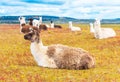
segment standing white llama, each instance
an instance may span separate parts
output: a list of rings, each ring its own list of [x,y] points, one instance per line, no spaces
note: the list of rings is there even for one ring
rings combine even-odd
[[[86,69],[93,68],[95,66],[95,62],[93,57],[90,54],[90,53],[80,48],[76,48],[70,47],[63,45],[58,44],[54,45],[46,46],[43,45],[40,37],[39,32],[38,30],[35,30],[31,28],[29,33],[28,33],[24,35],[24,39],[27,40],[31,41],[31,47],[30,45],[31,52],[33,56],[35,59],[35,60],[39,66],[51,68],[69,69]]]
[[[20,33],[23,33],[21,31],[23,26],[26,24],[25,17],[20,16],[18,19],[20,22]]]
[[[69,21],[69,29],[72,31],[81,31],[81,28],[80,27],[76,27],[72,25],[72,21]]]
[[[95,31],[94,34],[95,38],[100,39],[108,38],[113,37],[117,36],[116,35],[115,31],[111,28],[101,28],[100,20],[99,19],[96,19],[95,23],[94,21],[94,27]]]

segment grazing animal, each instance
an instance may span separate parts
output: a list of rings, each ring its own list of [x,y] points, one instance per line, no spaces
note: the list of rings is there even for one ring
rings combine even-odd
[[[30,25],[26,25],[25,17],[19,17],[20,25],[20,33],[24,33],[24,34],[29,32],[30,31],[29,28],[37,29],[36,28],[36,27]]]
[[[51,28],[62,28],[62,26],[58,25],[56,25],[52,22],[54,21],[51,21]]]
[[[72,31],[81,31],[81,28],[80,27],[76,27],[72,25],[72,21],[69,21],[69,29]]]
[[[41,40],[39,33],[39,31],[31,28],[30,30],[31,30],[30,32],[24,35],[24,39],[27,40],[31,41],[31,47],[30,45],[31,52],[35,60],[39,66],[51,68],[67,69],[77,69],[75,70],[83,69],[87,69],[92,68],[96,65],[95,64],[94,58],[90,55],[90,53],[80,48],[69,47],[64,45],[58,44],[56,44],[48,46],[44,46]]]
[[[101,28],[100,20],[98,19],[96,19],[94,23],[94,30],[95,30],[94,34],[95,38],[100,39],[108,38],[113,37],[117,36],[116,35],[115,31],[111,28]]]

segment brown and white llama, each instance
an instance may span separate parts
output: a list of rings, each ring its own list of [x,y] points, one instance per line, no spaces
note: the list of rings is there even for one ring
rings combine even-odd
[[[39,34],[39,30],[33,29],[31,28],[29,33],[28,33],[24,35],[24,39],[27,40],[31,41],[31,47],[30,45],[31,52],[35,60],[39,66],[51,68],[67,69],[75,69],[77,70],[82,69],[86,69],[93,68],[95,66],[95,62],[93,57],[91,56],[89,52],[80,48],[69,47],[64,45],[58,44],[56,44],[48,46],[44,46],[41,40],[41,38]]]

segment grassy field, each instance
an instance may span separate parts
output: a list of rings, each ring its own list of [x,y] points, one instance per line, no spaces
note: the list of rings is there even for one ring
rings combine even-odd
[[[102,27],[109,27],[113,28],[116,32],[117,33],[117,37],[113,38],[98,40],[99,39],[94,39],[93,35],[89,31],[89,25],[85,24],[76,24],[76,26],[80,26],[82,28],[82,32],[72,32],[67,29],[68,25],[67,24],[61,25],[65,28],[61,29],[57,29],[45,31],[41,31],[41,35],[44,45],[57,44],[62,44],[74,47],[80,47],[86,50],[87,50],[95,57],[96,61],[96,67],[88,70],[76,70],[58,69],[54,69],[39,67],[34,60],[33,56],[31,55],[30,48],[30,42],[25,40],[24,41],[23,34],[20,34],[19,29],[19,25],[2,25],[1,23],[0,28],[0,82],[120,82],[120,24],[103,24]]]

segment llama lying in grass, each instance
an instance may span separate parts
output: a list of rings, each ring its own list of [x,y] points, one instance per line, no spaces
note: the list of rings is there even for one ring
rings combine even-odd
[[[24,33],[24,34],[29,32],[29,28],[37,29],[36,28],[36,27],[29,25],[26,24],[25,17],[19,17],[20,25],[20,33]]]
[[[70,21],[69,24],[69,29],[72,31],[81,31],[81,28],[80,27],[76,27],[72,25],[72,21]]]
[[[61,28],[63,27],[59,25],[55,25],[53,21],[51,21],[51,28]]]
[[[35,60],[39,66],[51,68],[69,69],[86,69],[93,68],[95,66],[95,62],[92,56],[86,51],[80,48],[75,48],[62,45],[59,44],[47,46],[44,46],[41,40],[39,33],[39,31],[35,29],[35,30],[31,28],[30,30],[31,30],[30,32],[24,35],[24,39],[27,40],[31,41],[31,47],[30,45],[31,52],[33,56],[35,59]]]
[[[94,21],[94,30],[95,30],[94,34],[95,38],[100,39],[108,38],[113,37],[117,36],[116,35],[115,31],[111,28],[101,28],[100,20],[99,19],[96,19],[95,23]]]

